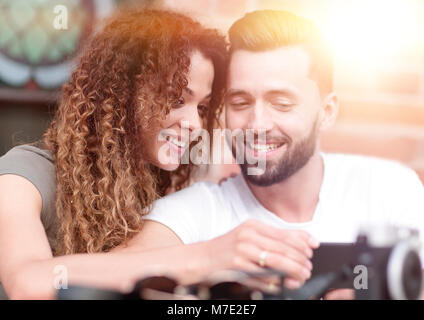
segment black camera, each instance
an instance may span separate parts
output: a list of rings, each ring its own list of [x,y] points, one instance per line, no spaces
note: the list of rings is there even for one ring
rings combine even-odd
[[[314,267],[311,278],[301,290],[301,296],[307,298],[318,298],[330,289],[346,288],[355,289],[355,298],[359,300],[413,300],[419,298],[422,290],[422,267],[419,254],[420,242],[418,232],[412,229],[391,227],[378,227],[374,226],[361,229],[356,242],[352,244],[330,243],[323,243],[315,252],[312,261]]]

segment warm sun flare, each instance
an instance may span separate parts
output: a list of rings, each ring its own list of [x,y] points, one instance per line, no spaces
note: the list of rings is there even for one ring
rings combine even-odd
[[[383,62],[386,58],[408,50],[414,50],[423,44],[419,32],[422,21],[424,9],[423,1],[411,0],[345,0],[341,1],[334,1],[326,18],[324,31],[338,59],[346,63],[353,62],[369,63]]]

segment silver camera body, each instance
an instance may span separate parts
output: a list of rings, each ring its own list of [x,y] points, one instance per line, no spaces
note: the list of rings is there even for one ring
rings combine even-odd
[[[420,257],[421,244],[418,231],[410,228],[390,226],[367,226],[361,228],[355,245],[356,257],[356,264],[367,267],[368,279],[368,289],[355,289],[356,299],[379,300],[411,300],[418,299],[422,293],[423,284],[422,267]]]

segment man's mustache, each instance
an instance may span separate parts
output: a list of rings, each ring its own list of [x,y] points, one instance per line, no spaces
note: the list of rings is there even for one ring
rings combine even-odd
[[[250,135],[248,135],[244,134],[244,136],[243,143],[264,144],[287,144],[291,143],[292,139],[289,136],[285,135],[269,135],[265,136],[259,135],[255,133],[256,134]],[[238,135],[233,137],[233,139],[237,139]],[[244,133],[240,133],[240,135],[242,134]]]

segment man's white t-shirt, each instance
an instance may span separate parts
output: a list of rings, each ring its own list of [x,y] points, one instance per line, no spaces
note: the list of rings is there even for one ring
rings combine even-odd
[[[424,235],[424,187],[414,171],[396,162],[363,156],[339,154],[322,154],[324,165],[324,176],[319,196],[319,200],[312,220],[305,223],[288,223],[262,206],[252,193],[242,175],[227,180],[220,185],[208,182],[201,182],[156,201],[152,212],[144,218],[159,222],[170,228],[186,244],[208,240],[229,232],[247,219],[255,219],[281,229],[301,229],[307,231],[321,242],[354,242],[360,227],[367,224],[378,225],[388,224],[417,228],[422,236]],[[299,197],[302,197],[302,190],[298,190]],[[280,201],[277,197],[274,201]]]

